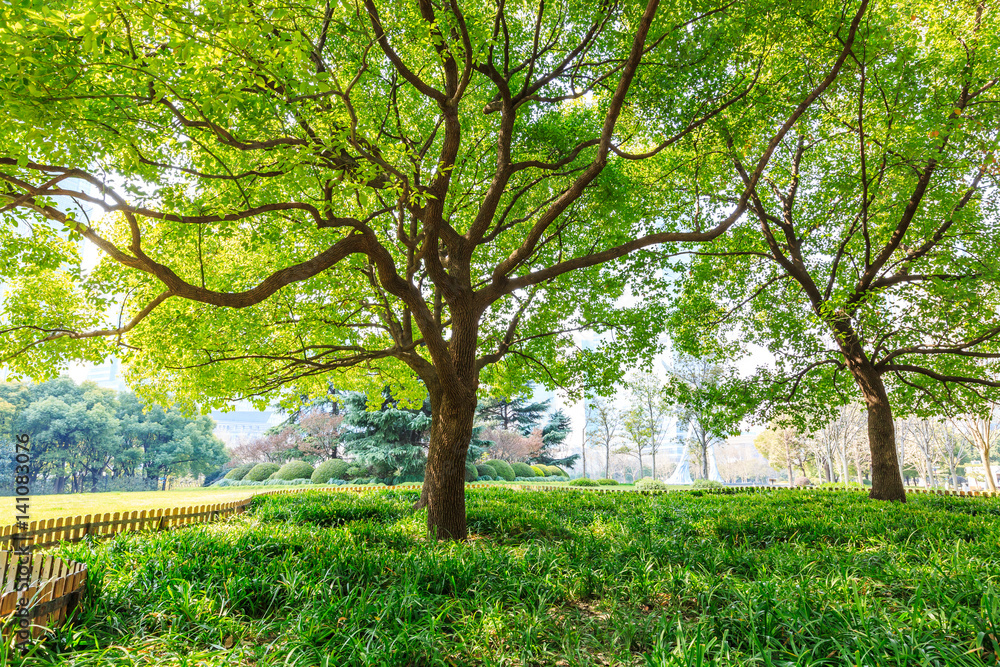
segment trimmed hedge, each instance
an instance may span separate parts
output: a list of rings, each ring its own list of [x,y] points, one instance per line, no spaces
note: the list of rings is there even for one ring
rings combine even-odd
[[[346,477],[346,473],[351,464],[341,459],[331,459],[322,463],[316,467],[311,476],[312,483],[317,484],[327,484],[332,479],[340,480]]]
[[[485,464],[492,466],[496,471],[500,477],[507,481],[513,482],[516,476],[513,469],[510,464],[505,461],[499,460],[488,460]]]
[[[535,472],[532,467],[525,463],[521,462],[516,462],[511,465],[516,477],[526,477],[530,478],[536,476]]]
[[[478,472],[476,467],[470,463],[466,463],[466,467],[465,482],[476,482],[479,476]]]
[[[539,467],[545,470],[546,476],[557,475],[568,477],[570,476],[563,470],[557,466],[551,465],[540,465]]]
[[[692,488],[697,489],[712,489],[725,488],[725,485],[720,482],[713,480],[701,479],[697,479],[692,483]]]
[[[277,472],[274,477],[277,479],[289,480],[300,479],[310,479],[314,471],[313,466],[300,460],[286,462]]]
[[[569,485],[575,486],[588,487],[594,487],[598,486],[598,482],[588,478],[582,477],[570,481]]]
[[[236,481],[242,480],[254,467],[254,464],[244,464],[230,470],[223,478]]]
[[[535,472],[536,476],[543,477],[547,476],[546,472],[541,465],[531,465],[532,470]]]
[[[666,490],[667,486],[664,482],[647,477],[642,479],[641,479],[635,483],[635,488],[638,490]]]
[[[597,479],[597,484],[603,486],[615,486],[619,484],[618,480],[607,478]]]
[[[261,481],[265,480],[282,467],[274,463],[261,463],[256,465],[245,475],[243,479],[249,481]]]
[[[498,479],[498,474],[496,469],[492,466],[488,464],[480,464],[476,466],[477,471],[480,477],[490,477],[492,481]]]

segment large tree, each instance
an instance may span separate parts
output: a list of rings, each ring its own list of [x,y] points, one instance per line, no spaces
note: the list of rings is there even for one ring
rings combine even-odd
[[[709,248],[694,248],[692,260],[679,267],[689,274],[678,298],[673,322],[678,341],[695,351],[708,329],[729,328],[745,341],[766,347],[776,356],[776,368],[748,381],[745,387],[773,387],[765,414],[796,413],[824,418],[857,397],[865,401],[872,472],[871,498],[905,501],[896,446],[894,416],[934,413],[936,404],[952,397],[973,411],[1000,388],[1000,304],[998,248],[1000,236],[996,149],[1000,119],[1000,16],[981,2],[959,2],[882,5],[865,19],[858,44],[835,87],[809,109],[758,180],[746,161],[747,147],[735,136],[719,147],[720,161],[729,160],[729,172],[702,167],[716,179],[693,176],[687,190],[715,191],[706,201],[734,204],[751,188],[751,216]]]
[[[446,538],[465,538],[464,474],[479,385],[524,387],[529,380],[557,383],[614,381],[622,364],[652,353],[651,322],[661,314],[655,281],[639,289],[640,305],[621,309],[623,259],[662,242],[715,240],[741,218],[769,159],[798,119],[834,82],[852,51],[869,0],[711,2],[688,0],[661,7],[658,0],[463,3],[458,0],[397,2],[232,3],[123,0],[113,5],[13,1],[0,10],[0,101],[8,120],[0,131],[1,211],[21,224],[1,226],[3,278],[9,281],[3,319],[5,356],[16,372],[42,376],[64,358],[119,353],[138,390],[151,399],[215,405],[245,395],[264,403],[275,392],[322,394],[332,371],[355,370],[336,380],[339,387],[379,393],[386,383],[399,383],[393,394],[419,403],[429,390],[432,415],[425,494],[429,531]],[[712,207],[659,194],[694,158],[723,129],[746,150],[750,184],[734,206]],[[569,332],[585,328],[620,332],[595,352],[576,352]],[[100,249],[100,264],[86,272],[74,240],[82,236]],[[663,267],[665,260],[644,255],[641,263]]]

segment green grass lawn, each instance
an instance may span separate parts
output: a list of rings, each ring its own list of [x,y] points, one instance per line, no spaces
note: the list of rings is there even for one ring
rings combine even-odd
[[[31,496],[29,514],[32,520],[67,517],[90,514],[140,511],[144,510],[224,503],[250,497],[255,491],[295,488],[288,486],[268,487],[237,487],[221,488],[215,487],[189,488],[161,491],[84,493]],[[7,503],[9,510],[0,524],[11,523],[14,512],[14,497],[0,499]]]
[[[409,510],[417,491],[381,490],[362,495],[320,492],[255,500],[253,511],[223,522],[156,534],[123,534],[105,543],[65,545],[57,553],[89,564],[92,583],[79,620],[42,644],[26,665],[288,665],[508,666],[643,665],[994,665],[1000,619],[1000,498],[912,497],[906,505],[869,501],[862,493],[778,490],[755,494],[674,493],[654,496],[625,493],[550,492],[489,488],[468,491],[469,542],[458,544],[428,542],[424,537],[425,514]]]

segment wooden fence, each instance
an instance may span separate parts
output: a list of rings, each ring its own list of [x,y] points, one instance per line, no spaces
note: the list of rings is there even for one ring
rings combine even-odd
[[[8,635],[20,631],[29,632],[32,637],[37,637],[48,628],[60,626],[74,611],[84,591],[87,577],[87,567],[83,564],[41,554],[32,556],[23,564],[18,554],[12,551],[0,551],[0,618],[4,622],[2,635]],[[23,616],[14,615],[21,597],[27,601],[27,613]],[[26,591],[15,590],[25,583],[29,584]]]

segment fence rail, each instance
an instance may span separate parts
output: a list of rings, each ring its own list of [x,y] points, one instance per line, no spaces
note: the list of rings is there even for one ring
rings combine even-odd
[[[23,630],[38,638],[48,627],[58,627],[73,613],[85,589],[87,577],[86,565],[42,554],[32,556],[24,563],[15,551],[0,551],[0,620],[5,621],[2,634],[6,635]],[[27,600],[27,614],[21,626],[21,618],[14,615],[21,597]],[[19,592],[16,588],[24,583],[28,584],[27,590]]]

